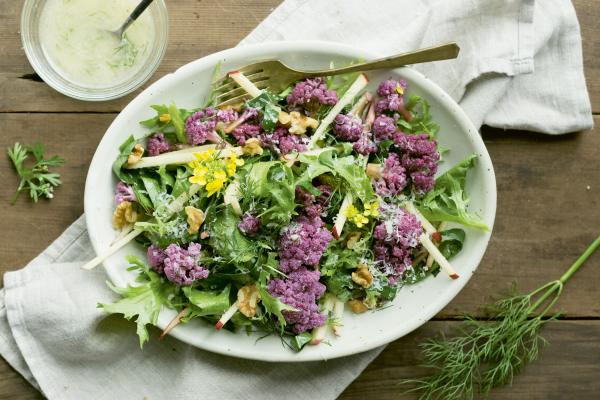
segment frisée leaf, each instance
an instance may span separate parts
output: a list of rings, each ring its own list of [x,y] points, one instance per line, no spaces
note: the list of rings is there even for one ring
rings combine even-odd
[[[467,209],[469,201],[465,190],[466,178],[469,169],[475,165],[476,159],[476,155],[472,155],[467,158],[436,179],[435,186],[433,190],[427,193],[417,206],[419,210],[427,220],[434,221],[443,221],[456,222],[471,227],[484,230],[488,230],[489,228],[480,217],[469,213]]]

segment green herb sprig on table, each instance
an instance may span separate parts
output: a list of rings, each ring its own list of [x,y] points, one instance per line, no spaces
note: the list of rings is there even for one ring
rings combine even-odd
[[[54,156],[44,160],[44,148],[42,144],[38,142],[32,146],[24,146],[17,142],[13,147],[7,149],[7,153],[20,179],[19,185],[11,201],[11,205],[15,203],[19,195],[22,191],[29,190],[30,198],[36,203],[40,197],[44,197],[49,199],[53,198],[54,189],[62,183],[59,174],[49,171],[49,167],[54,167],[64,165],[64,159],[58,156]],[[33,163],[29,166],[25,165],[30,156],[33,156]]]
[[[400,384],[412,386],[408,392],[420,392],[420,400],[439,399],[471,399],[477,394],[486,395],[495,387],[512,383],[513,377],[519,373],[527,363],[537,359],[541,347],[548,342],[540,335],[540,331],[547,322],[556,318],[557,314],[550,311],[561,295],[564,285],[600,245],[600,235],[559,279],[549,282],[528,294],[520,295],[516,294],[497,301],[486,309],[494,316],[488,321],[478,321],[468,317],[465,322],[466,326],[461,336],[449,339],[432,339],[420,345],[426,362],[423,366],[433,370],[432,374],[421,378],[403,380]]]

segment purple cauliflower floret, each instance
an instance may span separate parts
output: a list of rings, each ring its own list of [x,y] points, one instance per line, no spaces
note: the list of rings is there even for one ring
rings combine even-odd
[[[245,235],[249,237],[254,237],[258,232],[261,226],[261,222],[259,218],[256,217],[249,213],[245,213],[237,225],[238,229]]]
[[[338,114],[335,118],[334,122],[333,131],[337,138],[347,141],[352,142],[358,141],[362,133],[363,127],[361,121],[357,118],[351,115]]]
[[[310,108],[315,108],[321,105],[332,105],[336,104],[338,100],[337,93],[332,90],[328,90],[323,78],[314,78],[298,82],[287,97],[287,101],[288,105],[296,106],[301,105]]]
[[[166,256],[165,251],[159,247],[152,244],[147,250],[147,259],[150,267],[158,273],[163,273],[164,263]]]
[[[301,215],[293,220],[290,225],[281,230],[278,244],[280,261],[279,267],[285,274],[294,271],[304,266],[309,267],[314,267],[318,265],[322,255],[333,237],[329,231],[324,227],[324,224],[320,217],[311,218]]]
[[[147,151],[150,156],[157,156],[161,154],[170,150],[170,145],[163,133],[157,133],[149,138],[147,142]]]
[[[353,145],[353,149],[358,153],[362,155],[368,156],[368,155],[377,151],[377,146],[371,137],[372,135],[368,132],[364,132],[361,136]]]
[[[195,146],[205,143],[207,140],[211,142],[218,143],[223,141],[215,131],[217,123],[219,119],[218,115],[220,111],[210,107],[196,112],[188,117],[185,123],[185,130],[188,143]],[[230,117],[229,112],[221,116],[224,117]]]
[[[237,141],[240,146],[245,146],[247,139],[258,137],[261,132],[260,126],[252,124],[241,124],[234,129],[231,133],[232,135]]]
[[[377,194],[383,197],[395,196],[401,192],[406,187],[407,183],[406,170],[401,164],[399,157],[396,153],[391,153],[385,160],[382,166],[381,178],[373,181],[373,185]]]
[[[393,112],[397,112],[404,116],[408,113],[404,106],[404,101],[403,96],[397,94],[393,94],[380,99],[376,102],[375,113],[379,115],[387,111]]]
[[[305,136],[290,134],[287,128],[279,125],[272,133],[266,133],[260,136],[263,147],[269,147],[278,154],[285,155],[294,152],[302,152],[307,150],[308,140]]]
[[[375,259],[382,263],[381,270],[387,275],[391,283],[395,283],[402,275],[406,269],[412,267],[412,255],[413,251],[419,244],[419,237],[423,231],[421,224],[415,216],[397,206],[391,205],[381,206],[381,221],[375,228],[373,232],[374,242],[373,248]]]
[[[379,115],[385,112],[398,113],[407,121],[411,121],[412,117],[411,113],[405,108],[403,95],[404,91],[407,87],[407,84],[405,80],[398,81],[390,79],[380,83],[377,92],[381,98],[377,101],[375,109],[376,114]]]
[[[392,79],[388,79],[381,82],[378,87],[377,94],[382,97],[388,96],[392,94],[399,94],[404,91],[407,87],[407,82],[404,80],[397,81]]]
[[[304,206],[303,212],[307,217],[312,218],[320,217],[323,212],[324,207],[328,204],[333,189],[328,185],[320,185],[316,187],[321,193],[320,195],[316,196],[313,195],[305,189],[299,186],[296,187],[295,192],[295,197],[296,201]]]
[[[235,110],[231,109],[226,109],[222,110],[218,110],[216,113],[216,118],[218,122],[226,123],[227,124],[232,122],[238,119],[238,114]]]
[[[137,201],[136,196],[132,188],[123,182],[119,181],[116,186],[115,191],[115,202],[117,205],[125,201],[133,202]]]
[[[393,136],[398,130],[396,126],[396,122],[394,118],[389,117],[385,115],[379,115],[375,120],[373,124],[373,131],[374,137],[377,141],[388,140],[392,139]]]
[[[286,279],[273,279],[268,282],[267,287],[268,292],[273,296],[278,298],[284,303],[298,310],[294,311],[285,310],[282,312],[288,324],[292,325],[292,329],[294,333],[298,334],[312,329],[321,326],[326,322],[327,316],[319,312],[318,306],[316,302],[324,293],[326,288],[323,284],[319,282],[320,274],[318,271],[309,271],[304,267],[290,273]]]
[[[394,143],[399,148],[401,155],[401,163],[412,180],[415,191],[419,194],[423,194],[429,191],[434,187],[435,181],[435,175],[437,171],[437,166],[440,156],[437,150],[437,145],[435,140],[430,140],[427,134],[410,135],[399,132],[394,135]]]
[[[198,264],[201,246],[199,243],[190,243],[186,250],[176,244],[170,244],[167,248],[163,250],[156,246],[152,245],[148,248],[147,253],[148,261],[152,269],[159,273],[164,273],[168,280],[179,285],[185,286],[189,286],[196,280],[203,279],[208,276],[209,271]]]

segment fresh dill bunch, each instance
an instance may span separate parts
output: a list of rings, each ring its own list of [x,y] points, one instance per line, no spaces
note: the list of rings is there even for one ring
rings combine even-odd
[[[15,203],[19,195],[22,191],[29,190],[30,197],[35,204],[41,196],[49,199],[53,198],[54,189],[62,183],[58,173],[49,172],[49,167],[56,167],[64,164],[64,159],[58,156],[54,156],[48,159],[44,159],[44,148],[42,144],[38,142],[32,146],[24,146],[17,142],[13,147],[7,149],[7,153],[20,179],[19,185],[11,201],[11,205]],[[34,158],[32,166],[26,166],[25,164],[31,154]]]
[[[556,318],[557,314],[550,313],[552,308],[561,295],[564,285],[586,260],[600,245],[600,235],[559,279],[548,283],[528,294],[513,294],[499,300],[484,308],[493,316],[487,321],[478,321],[470,317],[466,318],[462,335],[450,339],[442,338],[431,339],[420,346],[425,360],[422,366],[433,371],[430,375],[420,378],[403,380],[400,384],[412,386],[407,392],[420,392],[419,400],[442,399],[473,399],[475,395],[487,395],[493,388],[512,383],[513,378],[530,362],[537,358],[540,350],[547,342],[539,333],[546,323]]]

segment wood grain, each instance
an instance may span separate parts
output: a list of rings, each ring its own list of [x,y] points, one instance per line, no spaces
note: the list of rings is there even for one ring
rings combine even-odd
[[[492,294],[516,281],[522,290],[529,290],[559,275],[598,233],[600,177],[600,136],[594,131],[558,137],[483,128],[483,136],[494,163],[498,185],[498,210],[495,229],[487,252],[476,274],[457,298],[432,321],[410,335],[391,344],[381,355],[342,395],[341,399],[410,399],[416,397],[402,394],[396,384],[399,379],[416,375],[419,356],[416,345],[440,331],[454,332],[460,323],[452,321],[466,311],[480,317],[478,309]],[[0,0],[0,148],[5,148],[18,140],[28,143],[40,138],[47,146],[49,154],[62,154],[68,163],[60,169],[64,183],[54,200],[33,205],[22,197],[15,206],[7,205],[16,179],[5,157],[0,157],[0,180],[3,184],[0,199],[0,240],[1,246],[0,273],[19,268],[50,244],[83,210],[83,188],[88,165],[98,142],[117,112],[134,97],[135,93],[118,101],[103,103],[85,103],[66,98],[35,79],[33,72],[21,48],[18,25],[23,1]],[[545,334],[551,344],[539,361],[529,366],[515,381],[512,387],[496,390],[491,399],[595,399],[600,391],[600,295],[597,288],[600,277],[600,254],[596,254],[569,283],[558,306],[569,319],[549,324]],[[213,52],[234,46],[262,20],[281,0],[168,0],[171,28],[168,52],[160,68],[149,83],[183,64]],[[581,27],[585,70],[593,111],[600,114],[600,10],[597,0],[574,0]],[[0,399],[41,399],[41,395],[4,361],[0,359]],[[595,116],[596,127],[600,124],[600,116]]]
[[[600,391],[600,343],[597,339],[600,335],[600,321],[562,321],[548,324],[542,335],[551,343],[541,353],[540,359],[526,367],[523,373],[516,377],[512,386],[495,389],[489,399],[494,400],[515,400],[519,399],[538,400],[595,399]],[[417,399],[416,395],[402,394],[402,387],[398,386],[399,380],[405,378],[416,378],[424,374],[425,370],[415,367],[421,358],[418,346],[424,339],[436,336],[441,332],[448,334],[455,333],[459,324],[455,322],[431,322],[411,334],[390,344],[382,353],[343,393],[339,400],[362,400],[367,399],[388,400]]]

